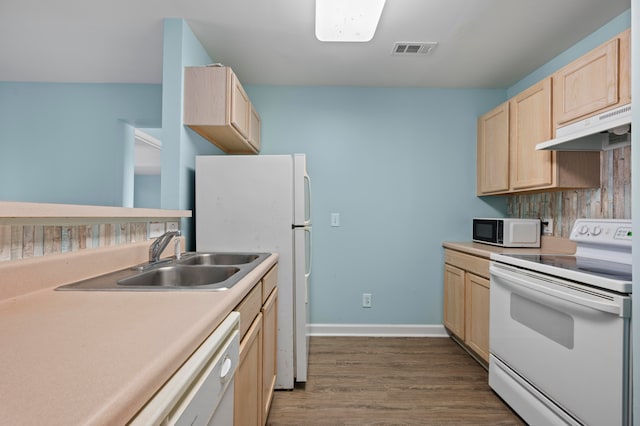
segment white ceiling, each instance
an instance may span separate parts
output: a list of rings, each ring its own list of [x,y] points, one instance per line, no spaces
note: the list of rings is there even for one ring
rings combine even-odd
[[[629,8],[629,0],[388,0],[374,39],[368,43],[323,43],[316,40],[314,34],[315,0],[111,0],[107,1],[73,0],[0,0],[0,81],[97,82],[160,83],[162,78],[162,19],[166,17],[185,18],[213,60],[233,67],[243,84],[399,86],[420,87],[503,88],[511,85]],[[432,54],[419,57],[391,56],[392,46],[398,42],[439,42]]]

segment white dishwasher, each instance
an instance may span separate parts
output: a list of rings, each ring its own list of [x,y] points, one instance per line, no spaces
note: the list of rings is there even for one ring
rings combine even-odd
[[[196,351],[153,397],[129,424],[134,425],[192,425],[229,426],[233,425],[234,383],[234,375],[239,359],[239,313],[233,311],[201,345]]]

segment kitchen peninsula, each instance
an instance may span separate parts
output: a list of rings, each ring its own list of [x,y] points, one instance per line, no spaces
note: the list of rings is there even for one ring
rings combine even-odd
[[[0,339],[5,350],[0,351],[0,399],[2,403],[1,424],[124,424],[129,422],[218,325],[278,261],[278,255],[272,254],[228,291],[113,292],[55,291],[56,286],[145,262],[148,255],[149,241],[130,244],[0,262],[1,289],[0,294]],[[190,212],[98,207],[59,207],[0,203],[0,223],[67,223],[86,219],[112,221],[146,218],[161,219],[190,216]],[[173,254],[173,247],[164,254]]]

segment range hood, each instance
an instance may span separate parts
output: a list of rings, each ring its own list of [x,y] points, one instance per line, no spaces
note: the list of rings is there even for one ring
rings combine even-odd
[[[536,150],[577,151],[603,151],[625,146],[631,144],[631,103],[563,127],[556,129],[556,138],[536,145]]]

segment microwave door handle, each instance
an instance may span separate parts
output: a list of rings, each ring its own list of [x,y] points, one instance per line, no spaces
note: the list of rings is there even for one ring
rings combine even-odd
[[[528,295],[533,298],[544,299],[552,301],[552,298],[558,298],[576,304],[593,309],[617,315],[621,317],[628,316],[623,306],[613,303],[602,302],[582,297],[537,284],[496,268],[491,268],[491,275],[505,279],[500,283],[509,287],[513,292]],[[540,294],[548,296],[542,298]]]

